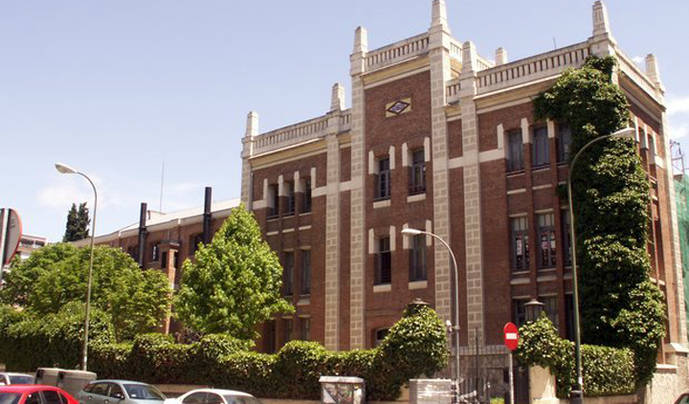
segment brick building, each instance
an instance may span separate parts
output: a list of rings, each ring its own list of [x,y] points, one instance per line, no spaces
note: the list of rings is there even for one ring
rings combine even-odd
[[[406,226],[431,231],[449,242],[459,262],[459,305],[462,353],[467,353],[475,341],[500,353],[503,326],[507,321],[523,322],[525,302],[537,297],[564,337],[572,334],[572,282],[566,201],[560,200],[555,189],[566,181],[570,131],[556,122],[534,120],[531,98],[550,87],[564,69],[581,66],[587,55],[614,56],[620,63],[614,77],[628,98],[640,154],[649,177],[652,195],[652,237],[648,244],[653,268],[651,277],[664,293],[668,304],[668,333],[658,360],[670,366],[685,355],[686,337],[682,277],[673,186],[662,87],[654,55],[646,56],[644,72],[620,50],[611,32],[605,7],[599,0],[594,3],[592,36],[579,43],[509,63],[505,49],[496,50],[494,61],[479,55],[472,41],[460,42],[450,34],[444,0],[434,0],[429,31],[375,50],[368,50],[366,29],[357,27],[350,59],[352,107],[344,109],[344,87],[333,85],[330,110],[323,116],[260,134],[257,113],[249,112],[244,139],[241,200],[254,211],[269,244],[278,252],[285,269],[285,295],[296,306],[296,314],[265,323],[259,349],[270,353],[290,338],[305,337],[322,342],[329,349],[371,348],[400,317],[405,304],[418,297],[430,302],[444,319],[453,319],[453,286],[449,256],[444,248],[426,236],[406,237],[400,233]]]

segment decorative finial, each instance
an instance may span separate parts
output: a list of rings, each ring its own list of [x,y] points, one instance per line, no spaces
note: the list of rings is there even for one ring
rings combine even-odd
[[[467,41],[463,43],[462,50],[462,73],[471,73],[477,71],[477,54],[475,46],[471,41]]]
[[[593,36],[606,35],[610,35],[610,27],[608,15],[606,6],[604,4],[601,0],[596,0],[593,6]]]
[[[433,0],[432,7],[432,18],[431,27],[437,27],[439,26],[445,29],[445,31],[449,32],[449,28],[447,20],[447,12],[445,0]]]
[[[661,87],[660,72],[659,74],[658,66],[656,58],[653,54],[648,54],[645,59],[645,70],[646,74],[657,87]]]
[[[354,44],[353,53],[360,53],[358,52],[364,53],[368,51],[368,44],[367,31],[364,27],[360,26],[355,29],[355,37]]]
[[[343,85],[339,83],[335,83],[332,88],[331,97],[331,104],[330,111],[339,111],[344,110],[345,100],[345,90]]]
[[[495,62],[496,66],[504,64],[508,62],[508,57],[507,52],[504,48],[500,47],[496,49],[495,56]]]
[[[246,127],[245,137],[254,137],[258,135],[259,125],[259,118],[258,113],[254,111],[250,111],[247,116],[247,120]]]

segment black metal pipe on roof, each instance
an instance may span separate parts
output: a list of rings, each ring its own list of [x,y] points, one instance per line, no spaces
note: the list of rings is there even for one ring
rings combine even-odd
[[[147,203],[142,202],[140,208],[140,219],[139,223],[138,244],[137,263],[138,261],[139,266],[143,268],[145,255],[145,250],[147,231],[146,225],[147,211]]]
[[[211,225],[212,215],[211,211],[212,191],[212,187],[205,187],[204,209],[203,218],[203,244],[209,244],[211,237]]]

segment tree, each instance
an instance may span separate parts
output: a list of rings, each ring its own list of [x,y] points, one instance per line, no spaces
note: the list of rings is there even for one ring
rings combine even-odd
[[[572,175],[577,238],[577,258],[580,263],[579,271],[582,338],[586,343],[632,348],[635,352],[640,384],[649,380],[655,368],[655,360],[660,341],[664,334],[665,311],[662,293],[649,279],[650,262],[647,250],[649,214],[649,185],[634,143],[631,139],[606,139],[593,144],[582,154]],[[572,132],[572,145],[570,158],[588,142],[594,138],[612,133],[629,124],[629,106],[624,94],[612,80],[616,61],[612,58],[588,58],[583,68],[564,72],[555,85],[534,100],[536,116],[540,119],[549,118],[568,125]]]
[[[104,246],[97,246],[94,250],[93,281],[91,301],[92,305],[105,311],[111,318],[116,338],[120,340],[131,339],[135,334],[152,331],[157,328],[168,313],[171,296],[168,279],[162,272],[154,270],[141,270],[131,257],[120,249]],[[45,315],[57,312],[71,301],[84,302],[86,294],[90,248],[78,248],[66,243],[56,243],[36,251],[25,261],[15,261],[6,277],[6,285],[0,292],[0,299],[3,303],[18,305],[38,315]]]
[[[63,242],[75,241],[89,237],[89,231],[88,227],[90,223],[89,215],[89,211],[86,206],[86,202],[80,204],[78,210],[75,204],[73,203],[68,213],[65,233],[63,237]]]
[[[232,210],[231,214],[216,233],[211,243],[205,245],[201,244],[195,255],[195,262],[188,260],[183,263],[182,283],[175,299],[175,313],[188,326],[203,334],[216,333],[227,333],[240,339],[252,339],[258,336],[255,326],[271,317],[274,313],[290,313],[295,309],[281,297],[282,275],[282,268],[276,254],[263,239],[257,222],[252,214],[241,205]]]

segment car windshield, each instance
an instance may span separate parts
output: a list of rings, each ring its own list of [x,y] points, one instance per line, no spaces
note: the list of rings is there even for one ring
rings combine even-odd
[[[156,400],[163,401],[166,397],[156,388],[152,386],[143,384],[123,384],[124,388],[131,399],[142,400]]]
[[[261,402],[257,399],[251,396],[226,395],[224,395],[225,401],[226,399],[227,404],[261,404]]]
[[[0,393],[0,404],[16,404],[18,403],[20,398],[21,398],[21,393]]]
[[[27,375],[9,375],[10,383],[11,384],[33,384],[34,380],[33,376]]]

